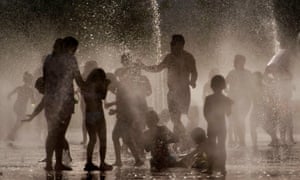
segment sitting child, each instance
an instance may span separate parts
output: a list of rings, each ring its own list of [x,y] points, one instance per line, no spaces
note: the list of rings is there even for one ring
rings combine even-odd
[[[144,143],[145,141],[144,147],[147,152],[151,152],[152,157],[150,161],[151,169],[161,170],[161,169],[178,166],[178,163],[175,158],[170,154],[168,146],[169,144],[178,142],[178,137],[170,131],[167,127],[163,126],[159,126],[157,123],[159,122],[159,118],[156,112],[154,111],[149,111],[146,116],[146,124],[148,128],[149,129],[144,132]]]
[[[196,128],[194,128],[191,132],[191,138],[196,145],[196,146],[192,152],[182,158],[179,162],[183,167],[191,168],[195,168],[203,172],[207,170],[207,138],[205,132],[202,128],[198,127]]]

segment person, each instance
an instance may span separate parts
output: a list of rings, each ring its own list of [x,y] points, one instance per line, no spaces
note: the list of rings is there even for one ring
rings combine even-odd
[[[53,169],[52,166],[52,158],[54,150],[55,150],[56,159],[55,170],[59,171],[64,170],[72,170],[72,168],[67,166],[62,163],[62,156],[63,142],[65,135],[67,129],[73,112],[75,103],[73,81],[75,79],[78,86],[80,87],[84,86],[84,82],[81,76],[76,59],[74,56],[78,46],[78,42],[75,38],[71,37],[65,37],[62,43],[55,43],[54,48],[58,50],[47,56],[43,66],[43,75],[45,86],[44,102],[45,106],[45,116],[47,120],[48,128],[48,133],[46,143],[46,165],[45,170],[49,171]]]
[[[125,53],[121,55],[121,61],[122,67],[118,68],[114,73],[117,79],[121,81],[124,79],[126,79],[128,75],[129,75],[132,68],[132,64],[133,64],[131,55],[129,53]]]
[[[140,166],[144,164],[140,157],[139,151],[136,142],[136,138],[137,138],[134,134],[134,116],[131,109],[130,104],[130,100],[127,89],[124,86],[124,82],[120,82],[115,75],[111,73],[107,73],[107,76],[111,83],[108,88],[108,90],[116,95],[116,101],[111,103],[106,104],[106,109],[116,105],[116,109],[110,109],[109,114],[112,115],[116,115],[117,120],[113,129],[112,136],[115,152],[116,160],[114,164],[116,166],[122,166],[121,154],[121,150],[120,139],[122,138],[124,144],[126,144],[130,150],[135,160],[135,166]]]
[[[151,158],[150,163],[152,171],[153,170],[160,170],[171,167],[176,167],[178,166],[178,162],[177,162],[175,157],[171,155],[171,154],[168,147],[169,145],[170,144],[178,142],[179,138],[173,133],[165,126],[158,126],[159,118],[156,112],[152,110],[147,113],[146,118],[146,124],[148,128],[149,129],[145,131],[143,135],[144,139],[144,145],[145,149],[147,152],[151,152]]]
[[[226,118],[231,112],[231,108],[233,101],[229,98],[223,94],[223,91],[226,87],[226,83],[224,77],[220,75],[217,75],[212,78],[211,82],[211,86],[213,93],[205,98],[204,107],[204,116],[207,122],[207,134],[208,138],[207,141],[209,146],[210,152],[208,155],[208,174],[212,174],[214,170],[219,170],[222,174],[226,175],[226,170],[225,166],[226,162],[226,149],[225,145],[226,139]]]
[[[205,97],[211,94],[212,94],[212,90],[210,86],[210,82],[212,78],[213,77],[218,74],[219,74],[219,69],[217,68],[213,68],[209,71],[208,80],[208,81],[204,84],[202,93],[203,101],[205,100]]]
[[[30,115],[27,115],[27,118],[22,120],[22,122],[28,122],[32,121],[35,117],[39,115],[44,108],[45,107],[44,102],[44,97],[42,96],[40,103],[38,104]],[[72,162],[72,158],[70,153],[70,149],[68,141],[67,141],[65,137],[63,145],[63,155],[66,155],[66,158],[62,158],[69,162]],[[44,84],[43,79],[44,78],[40,77],[36,80],[35,85],[35,89],[37,89],[39,93],[43,95],[44,93]],[[46,158],[44,158],[44,159],[39,162],[45,162],[46,160]]]
[[[123,79],[123,83],[126,90],[128,92],[129,98],[130,111],[132,112],[133,118],[133,132],[135,135],[135,144],[137,144],[139,152],[142,157],[144,157],[143,143],[142,136],[143,132],[145,129],[145,115],[147,112],[149,108],[147,102],[147,97],[149,97],[152,93],[151,85],[149,80],[146,76],[141,73],[141,69],[135,64],[133,64],[131,69],[127,77]]]
[[[292,103],[293,88],[292,79],[293,81],[292,66],[291,53],[289,49],[282,49],[271,59],[266,68],[265,73],[268,77],[272,79],[273,84],[273,115],[274,121],[276,121],[278,125],[279,129],[280,139],[279,145],[285,146],[286,145],[290,145],[294,144],[293,132]],[[285,47],[283,43],[282,47]]]
[[[87,77],[85,86],[82,90],[82,94],[84,99],[85,105],[85,112],[86,116],[85,119],[87,131],[89,136],[89,140],[87,150],[87,162],[84,169],[86,171],[101,170],[103,171],[108,170],[112,170],[112,166],[105,163],[107,138],[106,135],[106,124],[104,114],[103,106],[103,102],[101,102],[105,99],[107,92],[107,88],[110,81],[106,79],[106,75],[103,69],[98,68],[93,70]],[[95,144],[98,136],[100,143],[100,160],[101,158],[100,168],[92,163],[92,157]]]
[[[26,72],[25,72],[23,76],[23,81],[25,83],[21,86],[16,87],[13,91],[8,94],[8,99],[12,98],[10,97],[16,94],[17,96],[16,100],[13,106],[13,109],[16,115],[17,119],[13,127],[8,134],[7,139],[11,145],[15,139],[18,131],[22,126],[21,120],[26,117],[26,112],[29,101],[31,101],[32,105],[35,102],[34,97],[34,91],[32,87],[33,81],[33,77],[30,73]]]
[[[207,172],[208,164],[207,157],[208,151],[209,153],[209,148],[207,143],[207,139],[205,131],[201,128],[199,127],[197,127],[193,129],[190,134],[191,138],[196,146],[194,148],[191,152],[183,157],[182,158],[179,162],[184,167],[188,167],[194,168],[202,172]]]
[[[151,66],[147,66],[140,62],[141,67],[145,70],[151,72],[159,72],[166,68],[168,70],[167,77],[167,82],[169,91],[167,95],[168,107],[170,114],[171,119],[174,124],[174,128],[173,132],[181,137],[185,137],[185,129],[183,124],[181,121],[181,114],[187,114],[189,109],[191,96],[190,93],[190,86],[195,89],[197,78],[197,72],[195,60],[192,54],[184,50],[185,40],[183,36],[179,34],[172,35],[172,40],[170,44],[171,49],[171,53],[167,55],[164,59],[160,64]]]
[[[233,108],[231,118],[230,116],[231,121],[229,124],[233,130],[233,135],[237,137],[238,145],[242,147],[245,146],[245,120],[250,110],[251,105],[251,101],[252,75],[250,71],[245,68],[246,58],[242,55],[236,55],[234,58],[234,70],[230,71],[226,77],[226,81],[228,84],[228,96],[235,102],[232,108]],[[232,134],[230,131],[229,134]]]
[[[86,145],[87,141],[87,132],[86,128],[85,113],[85,105],[83,96],[81,94],[80,103],[80,107],[82,114],[82,130],[83,142],[82,140],[81,144]],[[97,68],[98,66],[97,62],[95,61],[87,61],[84,66],[84,69],[82,74],[83,80],[86,80],[87,77],[92,70]],[[79,90],[80,92],[80,89]]]

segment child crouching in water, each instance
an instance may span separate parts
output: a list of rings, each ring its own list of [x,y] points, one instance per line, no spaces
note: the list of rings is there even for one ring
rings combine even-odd
[[[89,137],[89,140],[87,150],[87,162],[84,169],[86,171],[101,170],[103,171],[108,170],[112,170],[112,166],[105,163],[106,149],[106,125],[103,108],[103,102],[102,102],[105,98],[107,93],[107,89],[110,82],[106,77],[105,71],[99,68],[93,70],[88,76],[86,82],[86,86],[82,90],[83,97],[86,105],[86,126]],[[92,163],[92,157],[95,144],[98,136],[100,143],[100,156],[101,160],[100,167],[97,166]]]
[[[183,167],[190,168],[194,168],[202,172],[206,172],[208,167],[207,154],[209,150],[207,144],[207,138],[205,132],[202,128],[198,127],[195,127],[191,132],[191,138],[196,146],[195,147],[192,152],[191,152],[183,157],[182,158],[179,162],[179,164]]]
[[[226,161],[226,151],[225,147],[226,137],[226,116],[230,115],[233,102],[230,98],[226,97],[223,93],[223,91],[226,87],[226,83],[224,77],[220,75],[217,75],[212,78],[211,82],[211,86],[213,93],[205,98],[204,109],[204,116],[207,121],[208,126],[207,128],[208,144],[210,149],[210,153],[208,155],[208,173],[211,174],[213,173],[213,170],[219,170],[224,176],[226,173],[225,163]]]
[[[176,167],[178,166],[178,162],[177,162],[175,157],[174,157],[170,154],[168,146],[169,144],[178,142],[178,137],[173,133],[165,126],[158,126],[159,118],[155,111],[149,111],[146,116],[146,124],[148,128],[149,129],[144,132],[145,151],[150,152],[152,157],[150,161],[151,169],[156,170],[160,170],[166,168],[172,167]]]

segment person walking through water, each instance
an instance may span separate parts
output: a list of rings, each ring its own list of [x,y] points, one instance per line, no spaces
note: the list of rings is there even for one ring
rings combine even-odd
[[[174,123],[174,127],[173,132],[180,137],[185,137],[185,129],[183,124],[181,121],[181,114],[187,114],[189,109],[191,96],[190,93],[190,86],[195,89],[198,73],[197,75],[196,63],[193,55],[188,52],[184,50],[185,40],[183,36],[179,34],[172,35],[172,40],[170,44],[171,51],[164,59],[160,64],[151,66],[147,66],[140,62],[141,67],[145,70],[151,72],[159,72],[164,69],[168,69],[167,80],[167,84],[169,90],[167,96],[168,107],[170,114],[171,119]]]
[[[234,58],[234,70],[230,71],[226,78],[226,82],[227,82],[229,87],[228,90],[228,96],[235,102],[232,108],[232,114],[230,118],[232,122],[229,123],[234,127],[228,129],[233,129],[234,135],[237,139],[238,146],[245,146],[245,120],[250,109],[251,103],[252,76],[251,72],[245,68],[246,58],[242,55],[236,55]],[[233,139],[229,139],[229,142],[232,142]],[[229,134],[233,134],[230,131]],[[232,138],[232,136],[228,137]]]
[[[79,70],[78,66],[77,61],[74,55],[76,51],[78,46],[78,42],[75,38],[71,37],[67,37],[63,39],[63,47],[61,52],[56,52],[48,55],[45,61],[43,68],[43,74],[45,86],[44,105],[45,103],[45,115],[47,120],[48,128],[48,134],[46,142],[46,165],[45,170],[49,171],[52,170],[52,156],[55,149],[56,161],[55,170],[59,171],[64,170],[71,170],[73,169],[67,166],[62,163],[62,159],[63,141],[65,138],[65,134],[71,118],[74,108],[75,103],[73,82],[75,78],[78,87],[82,87],[84,83]]]
[[[8,99],[10,99],[15,93],[17,96],[17,98],[14,104],[13,109],[16,115],[17,119],[13,127],[9,133],[7,137],[7,141],[8,140],[10,145],[13,145],[10,143],[15,140],[17,133],[17,132],[21,127],[22,125],[21,120],[25,118],[26,117],[26,113],[28,102],[31,100],[32,105],[34,102],[34,91],[32,87],[33,81],[33,77],[30,73],[26,72],[25,72],[23,76],[23,80],[24,84],[23,85],[16,88],[10,93],[9,92]]]

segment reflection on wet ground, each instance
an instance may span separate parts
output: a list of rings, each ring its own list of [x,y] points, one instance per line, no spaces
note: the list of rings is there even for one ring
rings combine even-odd
[[[177,168],[171,169],[161,172],[151,172],[149,169],[149,165],[147,162],[143,167],[137,168],[132,167],[133,160],[130,156],[123,158],[125,165],[121,168],[116,168],[112,171],[103,173],[96,172],[92,173],[87,173],[82,170],[85,163],[85,148],[81,145],[71,142],[71,149],[73,160],[72,166],[74,171],[59,173],[47,173],[43,170],[44,164],[37,162],[44,157],[44,147],[35,145],[26,145],[17,144],[13,147],[9,147],[2,142],[0,144],[0,179],[10,179],[8,180],[19,179],[25,180],[34,179],[45,179],[54,180],[61,179],[65,180],[82,179],[118,180],[129,179],[149,179],[153,180],[176,179],[180,180],[185,179],[226,179],[230,180],[241,179],[245,180],[256,179],[273,179],[277,180],[286,179],[296,180],[300,179],[300,161],[299,157],[300,149],[300,145],[296,145],[291,147],[287,147],[273,148],[266,146],[267,142],[260,142],[261,146],[255,151],[250,148],[228,148],[227,173],[228,173],[226,177],[219,176],[209,177],[196,171],[197,170]],[[114,159],[113,149],[110,146],[107,157],[108,163],[113,163]],[[98,158],[96,151],[95,153],[95,159]]]

